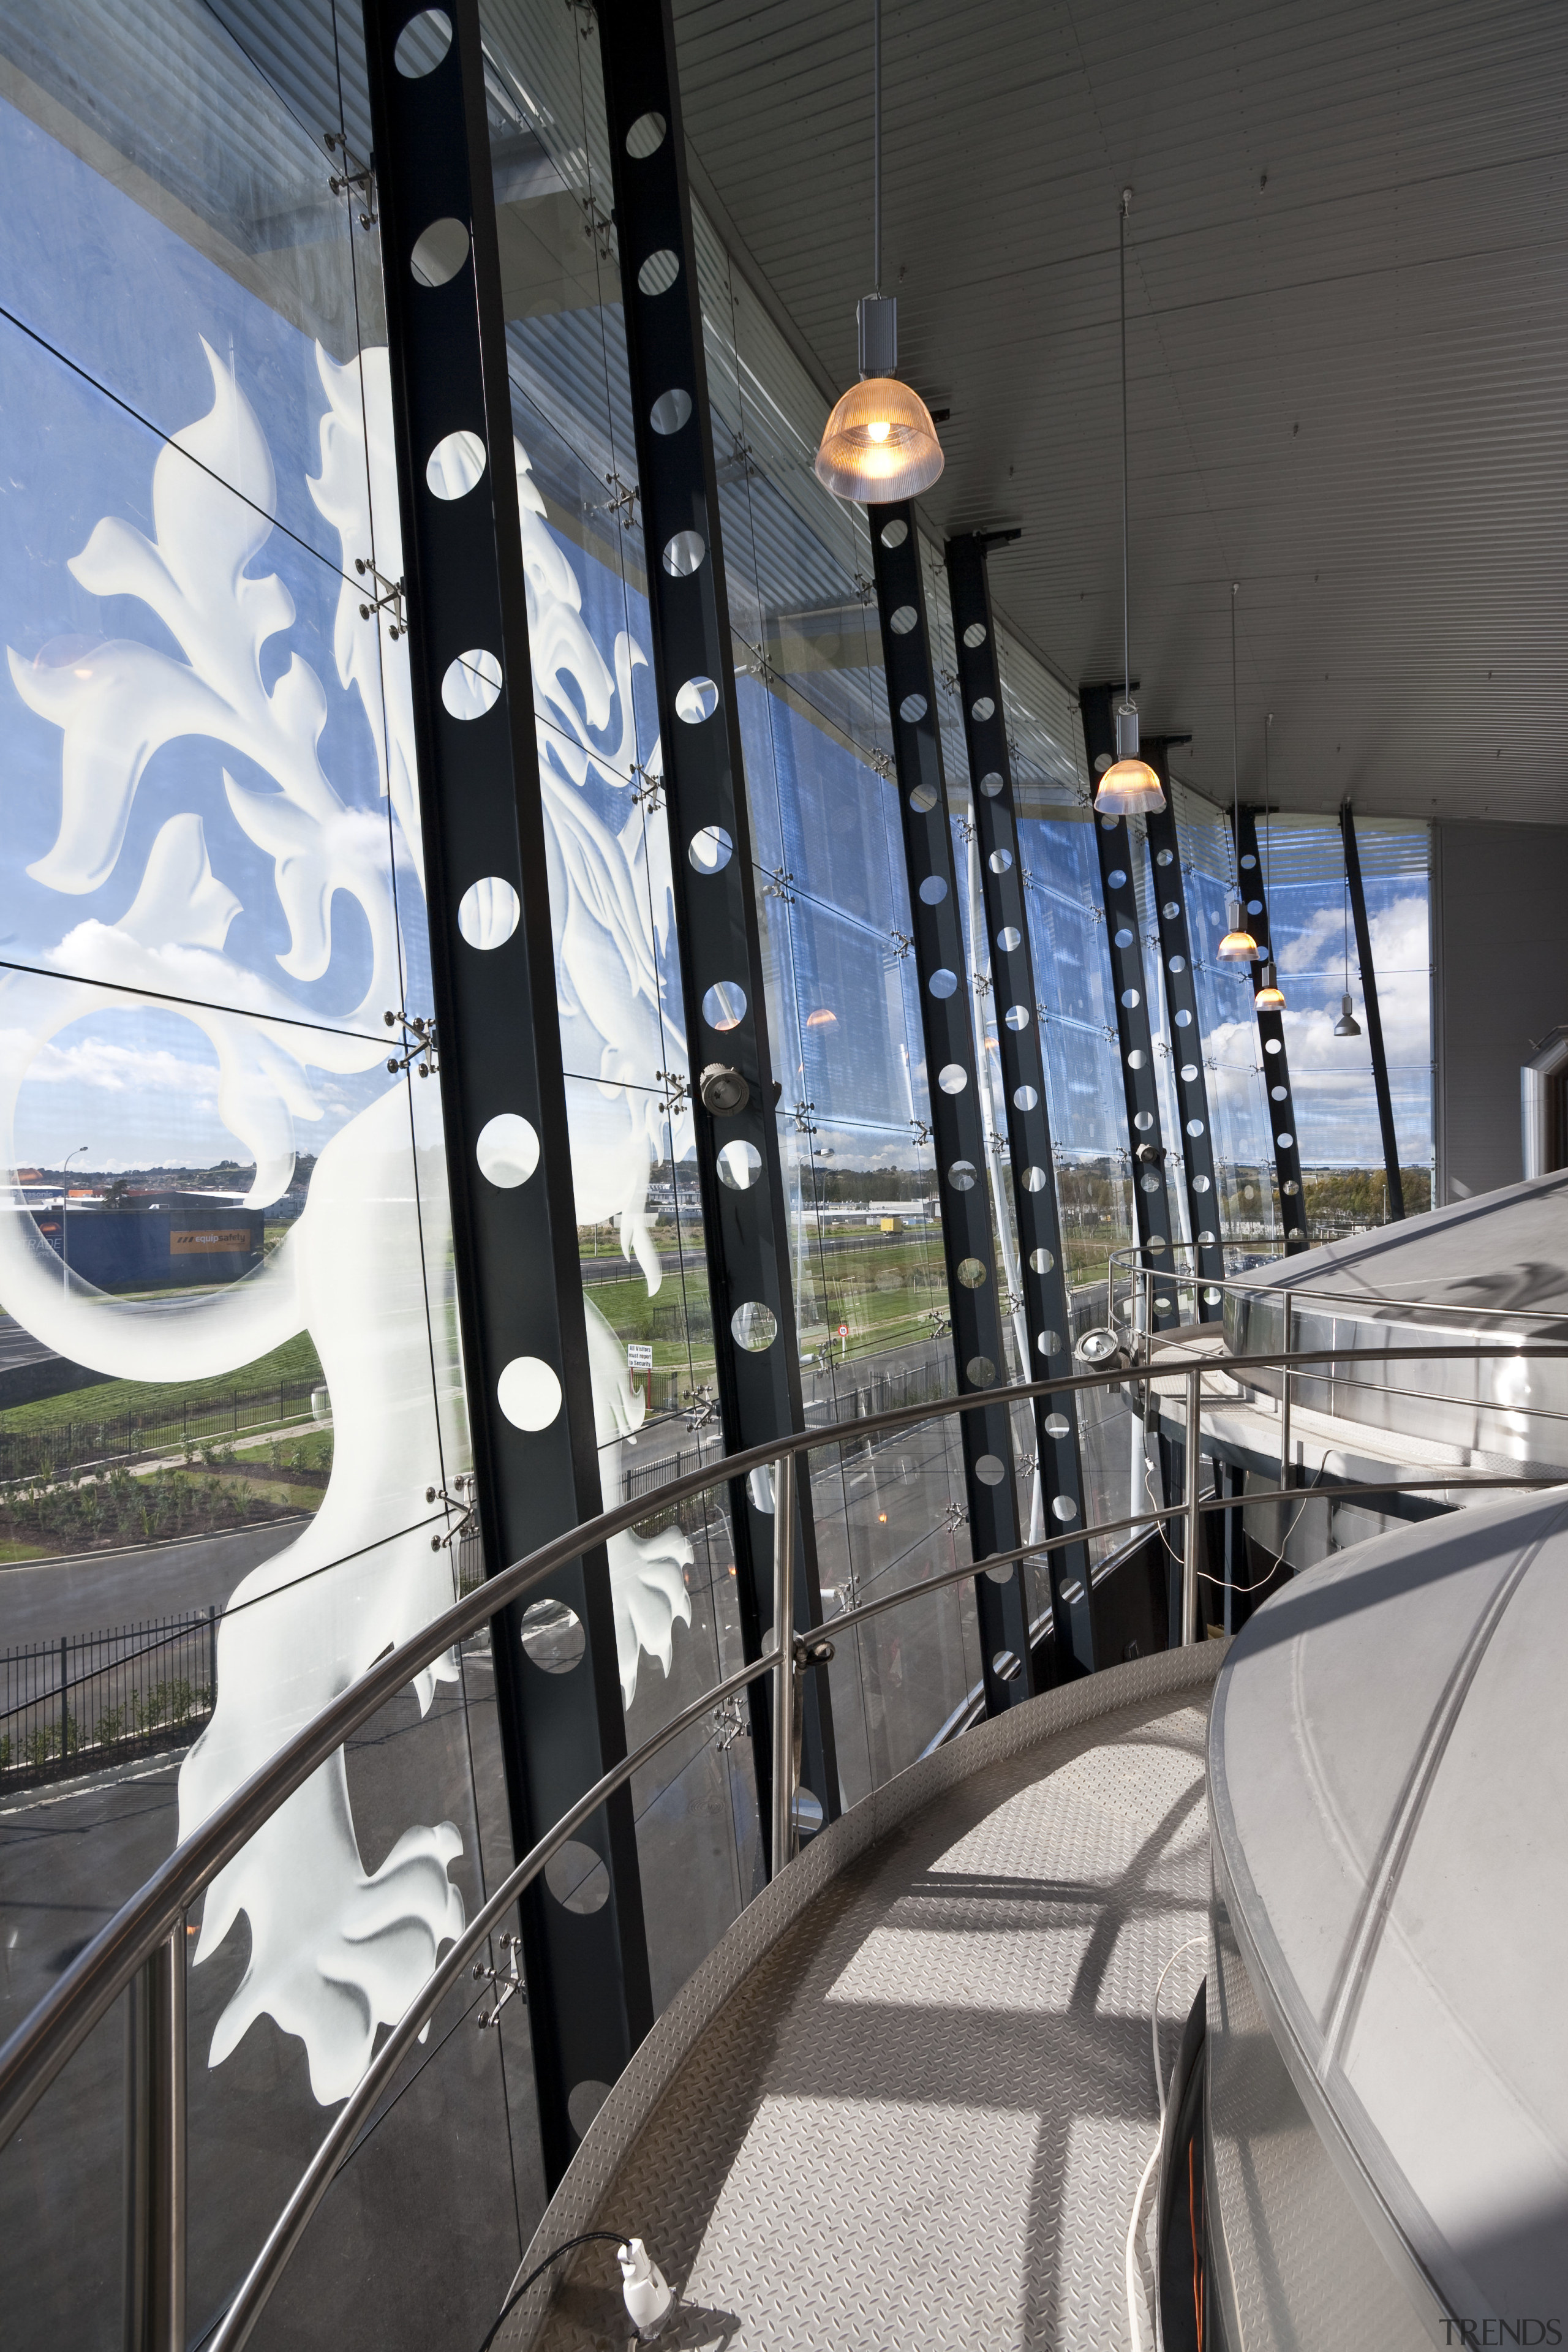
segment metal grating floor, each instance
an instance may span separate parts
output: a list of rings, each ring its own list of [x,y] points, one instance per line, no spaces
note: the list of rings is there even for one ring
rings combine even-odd
[[[937,2347],[1112,2347],[1131,2345],[1124,2274],[1126,2221],[1158,2126],[1148,2021],[1160,1970],[1188,1937],[1206,1936],[1208,1842],[1204,1767],[1207,1690],[1152,1700],[1093,1720],[964,1779],[843,1870],[742,1983],[673,2080],[605,2194],[595,2224],[641,2233],[682,2295],[661,2346],[786,2352],[937,2352]],[[535,2341],[553,2352],[626,2345],[629,2328],[604,2247],[575,2260]],[[1173,1966],[1163,2002],[1165,2070],[1205,1960],[1199,1948]]]

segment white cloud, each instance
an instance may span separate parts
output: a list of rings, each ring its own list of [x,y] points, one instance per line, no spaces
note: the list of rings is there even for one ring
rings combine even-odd
[[[149,1049],[114,1044],[89,1034],[64,1045],[51,1041],[36,1053],[27,1067],[24,1087],[36,1084],[78,1087],[96,1094],[176,1095],[184,1102],[216,1103],[220,1076],[216,1061],[187,1058],[164,1048]],[[0,1032],[0,1055],[26,1054],[27,1041],[21,1032]]]

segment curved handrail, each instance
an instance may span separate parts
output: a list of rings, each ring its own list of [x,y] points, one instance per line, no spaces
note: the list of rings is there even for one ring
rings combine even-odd
[[[1208,1287],[1241,1292],[1249,1299],[1264,1301],[1287,1294],[1298,1307],[1305,1302],[1372,1315],[1384,1308],[1398,1313],[1476,1317],[1568,1326],[1568,1312],[1542,1308],[1495,1307],[1452,1300],[1414,1300],[1370,1294],[1355,1297],[1268,1277],[1268,1268],[1290,1263],[1280,1255],[1243,1274],[1205,1276],[1197,1272],[1146,1265],[1142,1244],[1129,1244],[1109,1253],[1108,1267],[1121,1265],[1128,1278],[1164,1280],[1184,1288]],[[1197,1244],[1184,1240],[1167,1245],[1173,1255],[1196,1253]]]
[[[173,1853],[60,1978],[0,2052],[0,2145],[15,2131],[127,1983],[178,1927],[192,1902],[253,1832],[365,1720],[429,1664],[557,1569],[647,1515],[646,1496],[567,1531],[480,1586],[381,1661],[302,1727]],[[586,1790],[518,1864],[441,1959],[372,2061],[321,2144],[212,2339],[211,2352],[238,2352],[367,2115],[409,2046],[500,1919],[566,1840],[651,1757],[719,1703],[763,1675],[832,1655],[829,1639],[899,1605],[994,1570],[1085,1541],[1235,1507],[1234,1498],[1192,1496],[1181,1505],[1150,1506],[1130,1517],[1036,1539],[879,1596],[828,1621],[813,1644],[795,1635],[786,1654],[778,1644],[703,1693]],[[912,1404],[778,1438],[672,1480],[658,1491],[662,1507],[745,1478],[752,1469],[793,1462],[800,1453],[963,1412],[1121,1384],[1154,1368],[1119,1363],[1082,1373]],[[1200,1391],[1205,1376],[1370,1359],[1383,1361],[1489,1355],[1550,1359],[1568,1355],[1566,1346],[1521,1342],[1428,1348],[1300,1350],[1221,1359],[1163,1349],[1162,1370],[1184,1370]],[[1445,1471],[1428,1477],[1350,1484],[1333,1491],[1349,1496],[1474,1488],[1531,1487],[1558,1483],[1546,1475],[1466,1476]],[[1247,1500],[1300,1499],[1300,1490],[1283,1485]]]
[[[298,1731],[180,1844],[68,1967],[0,2050],[0,2147],[5,2143],[142,1966],[209,1884],[284,1801],[361,1726],[426,1667],[555,1570],[647,1517],[651,1498],[641,1496],[565,1531],[477,1588],[376,1663]],[[1124,1383],[1131,1369],[1121,1363],[1076,1374],[900,1406],[821,1428],[783,1435],[677,1477],[657,1490],[661,1509],[746,1477],[781,1458],[946,1416]],[[1420,1361],[1494,1354],[1534,1359],[1568,1357],[1568,1346],[1522,1342],[1425,1348],[1299,1350],[1203,1360],[1205,1370],[1233,1374],[1332,1360]],[[1083,1527],[1021,1547],[1006,1559],[1031,1557],[1113,1528]],[[1163,1360],[1172,1373],[1183,1366],[1179,1350],[1166,1349]],[[1468,1483],[1436,1476],[1418,1483],[1425,1488]],[[1158,1515],[1152,1507],[1125,1525],[1153,1524]],[[964,1575],[1001,1562],[1001,1555],[966,1566]]]
[[[586,1791],[517,1864],[433,1970],[420,1992],[378,2050],[315,2152],[211,2338],[205,2352],[242,2352],[275,2285],[345,2158],[358,2131],[405,2056],[477,1950],[562,1844],[650,1758],[725,1697],[778,1668],[776,1647],[702,1694]],[[834,1618],[821,1629],[825,1638],[891,1608],[973,1577],[977,1570],[970,1563]],[[1334,1498],[1428,1489],[1437,1484],[1498,1487],[1531,1487],[1558,1483],[1542,1477],[1489,1477],[1335,1486]],[[1154,1507],[1136,1519],[1104,1524],[1091,1532],[1103,1535],[1187,1516],[1187,1505]],[[1083,1540],[1084,1530],[986,1558],[992,1567]],[[1283,1487],[1247,1495],[1247,1505],[1283,1499],[1300,1503],[1303,1490]],[[1234,1510],[1234,1497],[1205,1497],[1200,1511]],[[806,1644],[796,1635],[793,1652],[799,1660]]]

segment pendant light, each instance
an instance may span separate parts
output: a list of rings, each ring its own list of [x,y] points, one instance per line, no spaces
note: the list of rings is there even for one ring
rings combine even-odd
[[[1279,987],[1276,966],[1270,951],[1268,960],[1262,963],[1259,986],[1255,995],[1255,1006],[1260,1010],[1283,1012],[1287,1007],[1286,998]],[[1271,888],[1269,749],[1272,714],[1268,714],[1266,719],[1265,746],[1265,823],[1264,853],[1265,866],[1264,897],[1268,905]]]
[[[1128,455],[1125,261],[1125,232],[1133,192],[1130,187],[1123,190],[1119,222],[1122,488],[1122,531],[1124,695],[1115,712],[1117,759],[1101,775],[1093,803],[1097,812],[1108,816],[1158,813],[1166,807],[1164,793],[1153,770],[1139,757],[1139,716],[1131,697],[1129,646]]]
[[[881,143],[880,0],[873,0],[874,294],[861,299],[857,310],[860,381],[840,398],[830,414],[814,462],[816,478],[836,496],[862,504],[895,503],[930,489],[943,471],[944,458],[931,414],[918,394],[897,378],[897,300],[881,295]]]
[[[1334,1025],[1332,1034],[1337,1038],[1347,1038],[1362,1035],[1362,1028],[1352,1013],[1352,1001],[1348,983],[1348,937],[1350,915],[1348,858],[1344,870],[1343,939],[1343,990],[1341,1018]]]
[[[1217,945],[1216,957],[1221,961],[1256,961],[1258,950],[1257,943],[1247,926],[1240,892],[1229,898],[1227,911],[1228,929]],[[1239,792],[1236,604],[1239,583],[1232,582],[1231,645],[1233,740],[1233,840],[1239,844]]]

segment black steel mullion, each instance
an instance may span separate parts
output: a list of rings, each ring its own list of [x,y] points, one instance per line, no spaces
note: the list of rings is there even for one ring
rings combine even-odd
[[[1143,1265],[1169,1278],[1173,1271],[1173,1228],[1135,886],[1131,833],[1126,817],[1095,814],[1093,821],[1100,874],[1124,1091],[1136,1224]],[[1116,758],[1113,698],[1121,689],[1107,685],[1081,688],[1079,698],[1091,787]],[[1169,1280],[1152,1286],[1153,1328],[1174,1328],[1181,1319],[1177,1293]]]
[[[805,1427],[788,1223],[765,1013],[764,982],[703,347],[701,315],[670,10],[658,0],[601,0],[596,12],[612,170],[666,805],[668,811],[673,897],[692,1077],[692,1109],[725,1447],[736,1452]],[[773,1606],[773,1519],[750,1483],[731,1488],[744,1655],[760,1656]],[[834,1820],[841,1802],[826,1669],[807,1675],[801,1781]],[[807,1477],[797,1480],[796,1631],[821,1623],[821,1603]],[[771,1684],[752,1685],[750,1708],[764,1851],[770,1828]],[[738,1072],[744,1100],[721,1116],[704,1101],[700,1074],[706,1066]],[[725,1181],[749,1158],[752,1180],[743,1186]],[[721,864],[700,846],[718,838],[730,846]]]
[[[1348,800],[1342,805],[1341,821],[1347,878],[1357,944],[1364,1008],[1387,1182],[1390,1221],[1403,1221],[1405,1214],[1398,1148],[1361,865],[1352,806]]]
[[[947,572],[992,971],[997,990],[997,1031],[1027,1328],[1039,1357],[1035,1374],[1072,1373],[1072,1323],[1067,1288],[1041,1028],[986,559],[987,539],[978,533],[947,542]],[[1076,1399],[1071,1395],[1035,1400],[1036,1445],[1048,1532],[1084,1519],[1085,1503]],[[1094,1670],[1088,1545],[1047,1555],[1058,1679]]]
[[[1257,1019],[1263,1053],[1265,1083],[1286,1255],[1301,1254],[1309,1247],[1299,1142],[1282,1016],[1279,1011],[1257,1007]],[[1243,803],[1235,819],[1239,887],[1254,938],[1272,954],[1270,921],[1258,849],[1255,807]],[[1251,965],[1251,985],[1255,997],[1263,979],[1261,959]]]
[[[936,712],[936,696],[919,541],[912,507],[907,502],[868,509],[910,908],[959,1391],[983,1393],[1005,1372],[977,1068],[951,826]],[[962,1444],[973,1557],[977,1563],[1020,1542],[1008,1411],[996,1404],[962,1417]],[[1034,1684],[1027,1595],[1021,1563],[999,1584],[981,1571],[975,1578],[987,1713],[994,1716],[1030,1694]]]
[[[489,1574],[602,1509],[561,1048],[499,263],[477,0],[447,0],[451,38],[437,65],[421,75],[399,72],[394,52],[413,11],[405,0],[366,0],[365,28],[406,593],[406,614],[457,1288],[479,1516]],[[624,1790],[578,1832],[607,1865],[606,1899],[596,1911],[570,1910],[538,1881],[521,1904],[544,2167],[552,2186],[563,2175],[605,2084],[614,2083],[652,2020],[632,1797]],[[518,1608],[505,1610],[492,1626],[500,1729],[515,1848],[523,1852],[626,1750],[607,1557],[601,1546],[542,1589],[582,1621],[586,1650],[574,1672],[544,1675],[524,1658]],[[426,470],[434,452],[458,433],[487,462],[466,496],[437,497]],[[478,653],[500,667],[494,702],[480,716],[459,719],[443,696],[476,679]],[[509,1170],[489,1180],[499,1119],[511,1121]],[[412,271],[416,244],[435,223],[444,226],[431,266]],[[538,1164],[519,1182],[518,1139],[531,1129]]]
[[[1223,1297],[1206,1298],[1205,1292],[1224,1280],[1224,1255],[1211,1119],[1205,1071],[1204,1043],[1186,900],[1186,888],[1168,762],[1169,739],[1151,738],[1144,740],[1142,753],[1160,779],[1167,799],[1165,808],[1146,817],[1152,893],[1156,908],[1166,1004],[1170,1012],[1176,1096],[1183,1129],[1182,1152],[1194,1260],[1198,1317],[1203,1322],[1223,1318]]]

